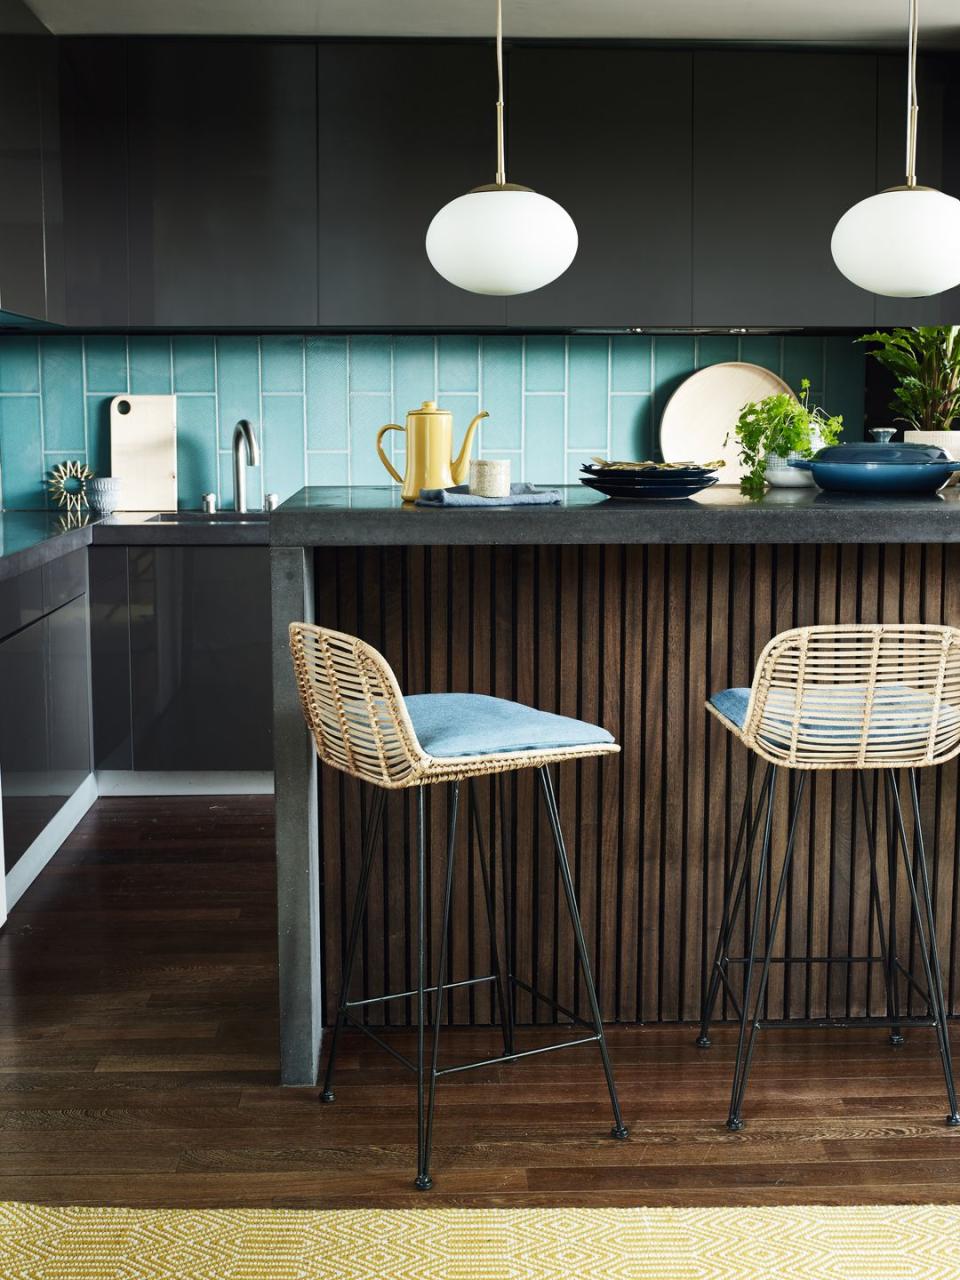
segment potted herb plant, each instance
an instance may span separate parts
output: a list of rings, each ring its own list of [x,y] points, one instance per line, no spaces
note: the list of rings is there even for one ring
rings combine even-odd
[[[909,442],[939,446],[954,460],[960,458],[960,402],[960,326],[922,326],[869,334],[857,340],[879,344],[870,354],[897,377],[897,384],[891,407],[905,428],[904,437]]]
[[[808,473],[788,467],[789,458],[809,458],[820,448],[836,442],[842,430],[842,415],[829,416],[819,407],[809,405],[810,380],[802,379],[799,399],[784,391],[744,406],[733,432],[739,443],[739,456],[746,470],[741,482],[742,492],[755,496],[763,493],[766,484],[790,486],[811,482]]]

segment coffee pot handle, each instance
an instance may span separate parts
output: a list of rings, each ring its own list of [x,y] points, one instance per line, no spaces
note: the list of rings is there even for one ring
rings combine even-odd
[[[376,448],[381,461],[398,484],[403,484],[403,478],[397,471],[386,455],[381,444],[382,438],[386,432],[394,430],[404,432],[406,427],[396,424],[387,424],[381,428],[378,432],[376,440]]]

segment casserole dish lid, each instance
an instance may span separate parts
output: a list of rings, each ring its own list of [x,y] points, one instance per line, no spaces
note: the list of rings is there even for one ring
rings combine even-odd
[[[888,465],[907,466],[950,462],[949,456],[939,446],[910,443],[865,443],[836,444],[822,448],[814,454],[812,461],[818,463],[836,463],[861,466],[866,465]]]

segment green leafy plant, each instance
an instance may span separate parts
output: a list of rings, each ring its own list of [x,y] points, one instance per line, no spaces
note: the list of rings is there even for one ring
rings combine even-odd
[[[741,481],[741,491],[753,497],[764,492],[766,459],[771,455],[786,458],[795,453],[808,458],[820,447],[834,443],[839,437],[843,423],[842,415],[828,416],[817,406],[809,406],[810,379],[802,379],[799,400],[785,392],[769,396],[761,401],[745,404],[733,432],[739,443],[739,456],[747,471]]]
[[[896,328],[889,332],[877,332],[866,335],[856,341],[879,343],[869,354],[896,375],[898,383],[890,408],[898,414],[897,420],[920,430],[952,430],[960,417],[960,326],[923,326],[912,328]]]

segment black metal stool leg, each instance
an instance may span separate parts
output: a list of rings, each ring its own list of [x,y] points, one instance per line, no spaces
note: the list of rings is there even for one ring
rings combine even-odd
[[[926,978],[934,1012],[948,1099],[949,1112],[946,1118],[947,1124],[954,1127],[960,1125],[960,1121],[953,1069],[941,968],[937,940],[935,913],[931,891],[923,836],[915,769],[910,769],[909,773],[912,806],[924,905],[927,919]],[[922,921],[918,918],[917,925],[920,947],[924,948]],[[911,891],[916,905],[916,889],[911,879]],[[903,843],[904,857],[908,856],[905,839]],[[898,824],[902,836],[902,816]],[[897,802],[899,816],[899,798]]]
[[[755,889],[755,897],[750,924],[750,938],[744,973],[740,1025],[730,1106],[727,1125],[732,1130],[740,1130],[743,1121],[739,1118],[740,1081],[744,1056],[754,968],[759,937],[761,907],[770,851],[773,810],[778,770],[774,769],[771,774],[766,803],[766,815]]]
[[[508,1033],[505,1041],[510,1045],[508,1052],[514,1053],[515,1011],[515,941],[513,923],[513,885],[511,876],[513,859],[508,853],[505,788],[505,774],[501,773],[496,778],[494,784],[496,790],[499,816],[499,846],[502,892],[504,908],[505,999]]]
[[[886,785],[885,794],[888,840],[887,856],[888,866],[888,926],[887,949],[888,989],[891,995],[894,1019],[899,1018],[898,977],[897,899],[898,862],[898,843],[893,802],[890,788]],[[898,1047],[905,1043],[900,1024],[895,1022],[889,1037],[891,1045]]]
[[[888,949],[889,936],[884,918],[879,890],[877,839],[876,825],[871,817],[864,770],[858,770],[858,790],[862,809],[870,863],[870,898],[872,913],[869,928],[868,953],[872,953],[873,919],[876,918],[886,999],[887,1016],[891,1023],[890,1042],[895,1045],[903,1044],[903,1040],[897,1021],[897,976]]]
[[[768,765],[756,807],[753,806],[753,784],[758,756],[750,752],[744,801],[733,858],[724,885],[724,905],[708,987],[702,1004],[699,1036],[696,1042],[699,1048],[709,1048],[711,1044],[709,1033],[713,1012],[721,983],[726,975],[730,941],[744,896],[749,865],[763,810],[766,793],[770,783],[771,767]]]
[[[500,956],[497,926],[496,908],[477,802],[475,782],[471,779],[469,786],[469,802],[471,818],[476,836],[491,944],[495,981],[505,1054],[512,1054],[514,1050],[513,1023],[507,999]]]
[[[568,911],[575,935],[577,952],[582,968],[592,1018],[612,1106],[614,1121],[610,1136],[624,1140],[629,1134],[623,1122],[590,963],[576,899],[575,891],[559,818],[559,814],[548,768],[544,766],[538,770],[545,803],[554,839],[558,863]]]
[[[420,1161],[415,1186],[420,1190],[431,1189],[430,1165],[436,1092],[440,1030],[443,1014],[443,999],[446,986],[449,925],[455,862],[455,846],[460,786],[460,782],[453,782],[450,788],[450,805],[448,823],[447,862],[435,996],[433,1004],[433,1029],[429,1093],[423,1141],[420,1145]]]
[[[417,789],[417,934],[417,1084],[418,1172],[416,1183],[418,1188],[428,1189],[431,1184],[429,1178],[422,1184],[419,1171],[423,1169],[425,1150],[425,1028],[426,930],[426,842],[425,819],[425,787],[422,783]]]
[[[332,1103],[335,1099],[332,1083],[338,1041],[346,1016],[346,1007],[354,964],[359,941],[376,838],[383,812],[385,792],[377,786],[374,791],[371,809],[364,834],[361,867],[347,947],[344,958],[336,1019],[333,1031],[323,1087],[320,1098],[324,1103]]]
[[[736,1072],[727,1127],[735,1131],[743,1127],[741,1111],[760,1025],[774,948],[794,850],[798,819],[808,773],[802,772],[791,811],[788,837],[776,896],[769,923],[766,949],[752,1015],[750,1032],[745,1051],[742,1055],[738,1052],[739,1079]],[[747,985],[744,991],[744,1017],[741,1022],[741,1039],[749,1004],[750,991]],[[765,840],[767,865],[769,869],[770,852],[769,823]],[[759,915],[760,896],[758,886],[757,911]],[[751,961],[755,952],[751,946]]]
[[[911,797],[913,801],[920,870],[929,934],[929,944],[923,926],[923,916],[913,868],[910,864],[910,852],[904,825],[904,812],[900,803],[900,791],[893,768],[887,770],[887,779],[895,811],[900,844],[912,909],[929,1002],[947,1089],[948,1125],[960,1125],[960,1113],[957,1109],[954,1069],[950,1053],[950,1036],[948,1032],[939,957],[936,953],[937,935],[933,917],[933,906],[927,873],[927,858],[923,845],[923,833],[920,827],[920,808],[913,774],[911,770]]]

